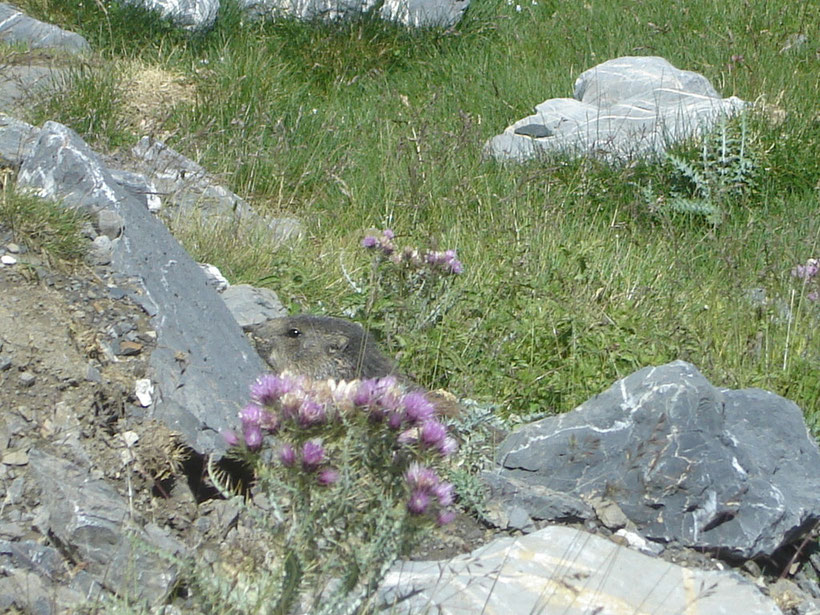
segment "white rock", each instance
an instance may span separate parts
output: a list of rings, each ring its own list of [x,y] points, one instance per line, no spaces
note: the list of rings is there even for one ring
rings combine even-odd
[[[222,275],[220,271],[216,266],[206,263],[199,263],[200,268],[203,270],[207,279],[207,283],[219,292],[226,290],[230,285],[226,278]]]
[[[676,615],[680,613],[782,615],[775,603],[752,584],[735,573],[684,568],[663,560],[642,554],[595,535],[566,527],[552,526],[526,536],[500,538],[471,553],[443,561],[398,562],[388,572],[379,591],[381,601],[389,613],[436,613],[440,615],[456,615],[468,613],[537,613],[541,615],[617,615],[629,613],[651,613],[655,615]]]
[[[150,379],[140,379],[136,381],[135,388],[135,394],[139,402],[142,407],[147,407],[151,405],[153,401],[154,387]]]

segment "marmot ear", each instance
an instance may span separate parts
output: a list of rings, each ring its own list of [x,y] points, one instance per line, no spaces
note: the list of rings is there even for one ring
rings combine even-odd
[[[342,353],[348,346],[350,341],[349,337],[341,333],[334,333],[328,336],[327,350],[330,355]]]

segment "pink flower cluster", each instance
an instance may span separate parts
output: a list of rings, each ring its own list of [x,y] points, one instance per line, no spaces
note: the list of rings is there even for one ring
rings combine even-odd
[[[813,258],[807,260],[805,265],[798,265],[792,269],[792,276],[803,280],[807,284],[817,277],[817,276],[820,271],[820,260]],[[807,293],[807,298],[814,302],[820,301],[820,292],[816,289]]]
[[[391,229],[384,229],[380,235],[366,235],[362,241],[362,247],[379,252],[397,266],[407,266],[413,269],[423,269],[425,266],[431,270],[446,274],[463,274],[463,264],[458,260],[456,250],[436,251],[427,251],[422,255],[417,249],[408,246],[400,249],[393,242],[395,235]]]
[[[453,487],[451,483],[442,481],[433,470],[418,463],[412,463],[404,475],[410,489],[410,495],[407,505],[408,510],[415,515],[421,515],[427,513],[435,513],[437,523],[442,526],[454,521],[455,513],[451,507],[453,503]]]
[[[394,454],[404,450],[412,451],[415,459],[430,453],[445,458],[457,450],[457,441],[448,434],[446,426],[438,420],[436,408],[423,391],[407,391],[393,376],[358,381],[314,380],[285,372],[261,376],[251,387],[251,402],[239,412],[245,446],[252,450],[261,448],[266,434],[278,434],[283,442],[278,453],[279,462],[285,467],[299,467],[306,472],[314,473],[320,486],[336,483],[341,473],[333,466],[320,434],[331,436],[340,430],[334,428],[347,419],[363,419],[365,424],[372,427],[381,426],[395,439]],[[423,483],[409,479],[410,475],[418,477],[421,470],[415,469],[408,477],[412,495],[407,509],[414,514],[423,514],[429,507],[422,502],[435,494],[440,508],[439,520],[451,518],[445,509],[452,504],[452,487],[436,478]],[[231,446],[239,445],[239,438],[231,433],[224,433],[226,439]],[[435,477],[433,470],[424,470]]]

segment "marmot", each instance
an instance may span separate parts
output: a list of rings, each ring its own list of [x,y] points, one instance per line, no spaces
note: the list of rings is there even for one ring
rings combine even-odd
[[[273,319],[247,328],[260,355],[276,373],[286,370],[316,379],[340,379],[345,380],[377,378],[393,374],[403,380],[392,361],[384,355],[364,328],[354,322],[338,318],[303,314]]]
[[[302,314],[293,316],[274,318],[263,323],[244,328],[250,333],[257,351],[274,372],[288,371],[307,376],[315,380],[328,379],[346,380],[378,378],[393,375],[401,383],[412,389],[418,388],[408,377],[401,373],[390,359],[382,353],[365,329],[357,323],[339,318]],[[442,390],[425,392],[440,414],[452,417],[460,415],[460,405],[454,395]]]

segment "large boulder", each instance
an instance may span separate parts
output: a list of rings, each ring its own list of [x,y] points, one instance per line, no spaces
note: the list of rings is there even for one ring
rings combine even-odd
[[[690,364],[679,361],[667,365],[645,368],[623,379],[569,413],[532,423],[510,435],[499,447],[497,478],[567,494],[581,500],[605,498],[615,502],[642,534],[650,540],[707,549],[722,557],[746,559],[774,553],[779,547],[798,540],[820,521],[820,453],[804,422],[800,407],[781,397],[759,389],[729,390],[715,388]],[[544,506],[518,498],[515,507]]]
[[[518,120],[486,143],[485,154],[501,161],[523,161],[550,154],[597,157],[609,161],[624,161],[639,157],[653,157],[662,154],[669,145],[698,136],[714,128],[723,118],[739,113],[747,104],[736,97],[722,98],[705,77],[697,73],[678,69],[662,57],[621,57],[600,64],[582,73],[575,82],[574,97],[549,99],[536,106],[534,114]]]
[[[86,39],[80,35],[60,28],[54,25],[42,22],[26,15],[11,5],[4,3],[0,3],[0,42],[11,44],[22,44],[30,48],[51,48],[70,53],[82,53],[90,51],[90,46]]]
[[[97,156],[76,133],[56,122],[47,122],[40,131],[39,138],[23,161],[17,180],[19,187],[34,188],[41,197],[61,200],[66,206],[81,207],[101,220],[120,217],[113,240],[104,235],[112,249],[111,265],[122,279],[138,287],[131,295],[150,315],[157,334],[157,345],[150,357],[150,375],[159,393],[149,412],[180,434],[185,442],[199,453],[223,452],[227,446],[217,432],[233,426],[238,409],[246,402],[250,383],[266,369],[258,355],[251,347],[223,301],[208,283],[204,273],[158,219],[146,208],[146,202],[119,184]]]
[[[239,0],[240,5],[249,15],[272,18],[281,17],[290,17],[301,20],[333,20],[359,17],[377,9],[380,18],[411,27],[451,27],[460,21],[469,4],[469,0],[385,0],[381,2],[377,0]]]
[[[652,613],[656,615],[671,615],[682,613],[781,615],[779,608],[752,584],[735,573],[684,568],[660,559],[641,554],[600,537],[570,528],[553,526],[526,536],[499,539],[471,553],[444,561],[400,562],[388,572],[379,590],[384,613],[436,613],[442,615],[473,613],[537,613],[541,615],[575,615],[629,613]]]
[[[415,27],[452,27],[460,21],[471,0],[385,0],[380,10],[380,15],[383,19],[400,23],[406,26]]]
[[[156,11],[161,15],[181,27],[191,31],[198,32],[207,30],[212,27],[215,22],[220,6],[220,0],[123,0],[129,4],[142,7],[148,10]]]

